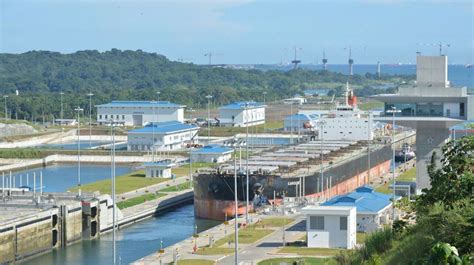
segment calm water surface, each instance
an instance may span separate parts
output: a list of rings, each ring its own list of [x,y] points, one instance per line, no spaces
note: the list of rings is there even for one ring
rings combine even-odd
[[[117,254],[120,258],[121,264],[127,264],[140,258],[158,251],[160,247],[160,241],[163,240],[163,247],[171,245],[191,236],[194,232],[194,225],[197,225],[199,232],[210,228],[218,224],[218,221],[195,219],[193,205],[189,204],[167,212],[157,216],[129,226],[117,232]],[[66,264],[70,265],[89,264],[111,264],[112,258],[112,233],[101,236],[100,240],[90,241],[85,241],[69,246],[64,249],[59,249],[27,261],[21,264]]]

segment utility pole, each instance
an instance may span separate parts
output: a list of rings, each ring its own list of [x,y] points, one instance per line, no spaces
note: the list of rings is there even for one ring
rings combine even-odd
[[[249,128],[248,117],[249,119],[248,110],[248,102],[245,103],[246,122],[247,126],[246,127],[246,142],[245,140],[246,146],[246,222],[248,225],[249,221],[248,213],[249,203],[249,157],[249,153],[248,144],[249,146],[248,140],[249,132]]]
[[[205,97],[208,101],[207,107],[208,109],[208,116],[207,120],[208,138],[208,143],[207,143],[209,146],[210,142],[210,100],[213,98],[212,95],[208,95]]]
[[[294,65],[294,69],[297,69],[298,64],[301,63],[301,60],[298,60],[297,57],[297,51],[301,51],[303,49],[301,48],[294,47],[294,60],[293,60],[290,62]]]
[[[368,155],[368,163],[367,184],[371,183],[370,182],[371,168],[371,155],[370,151],[371,143],[371,135],[372,131],[371,124],[371,112],[369,109],[368,114],[368,145],[367,149]]]
[[[320,127],[320,159],[321,159],[320,163],[320,167],[321,185],[321,190],[323,198],[324,198],[324,169],[323,171],[324,155],[323,147],[324,125],[327,123],[323,120],[322,119],[319,123]]]
[[[81,197],[81,176],[80,165],[81,167],[80,160],[80,112],[84,111],[83,110],[82,108],[78,107],[74,110],[77,111],[77,121],[78,125],[77,132],[77,148],[78,170],[78,179],[77,177],[78,183],[78,196]]]
[[[91,140],[91,119],[92,103],[92,96],[94,96],[94,94],[92,93],[88,93],[87,96],[89,96],[89,143],[90,147],[92,147]]]
[[[265,90],[263,93],[263,100],[265,108],[266,110],[266,96],[267,92]],[[264,117],[265,121],[264,119],[264,132],[266,132],[266,117],[265,117],[266,115]],[[266,111],[264,112],[266,113]]]
[[[64,92],[60,92],[60,119],[62,120],[64,118],[63,115],[63,98]]]
[[[115,195],[116,190],[115,175],[116,175],[115,168],[115,139],[114,120],[112,119],[110,120],[111,132],[112,145],[111,150],[111,167],[112,189],[112,193],[113,215],[113,235],[112,233],[113,241],[113,264],[116,264],[116,193]]]
[[[392,221],[395,221],[395,128],[394,130],[395,124],[395,114],[401,112],[401,110],[398,110],[396,107],[392,106],[391,110],[387,110],[387,113],[392,113],[392,152],[393,150],[392,159],[392,183],[393,187],[392,200]]]

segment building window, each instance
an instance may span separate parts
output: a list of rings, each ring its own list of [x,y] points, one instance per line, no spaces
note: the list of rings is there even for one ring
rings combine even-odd
[[[108,117],[108,115],[105,115],[105,119],[109,118]]]
[[[465,109],[464,102],[461,102],[459,106],[460,106],[460,110],[459,112],[461,117],[464,117],[465,113]]]
[[[313,230],[324,230],[324,216],[310,216],[310,229]]]
[[[344,217],[340,217],[340,230],[345,230],[343,231],[347,230],[347,216],[342,216]]]
[[[122,115],[122,120],[125,120],[125,115]]]
[[[99,115],[99,119],[102,119],[102,115]]]

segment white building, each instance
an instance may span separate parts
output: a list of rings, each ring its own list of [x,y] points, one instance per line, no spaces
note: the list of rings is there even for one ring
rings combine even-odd
[[[155,162],[150,162],[144,163],[145,170],[145,174],[147,178],[172,178],[172,174],[171,170],[175,165],[175,164],[168,160],[163,161]]]
[[[353,249],[356,244],[356,208],[354,207],[317,206],[307,206],[302,209],[302,212],[306,214],[307,247],[324,248],[338,248]]]
[[[328,201],[322,204],[323,206],[342,207],[346,207],[350,206],[356,208],[357,222],[357,231],[366,232],[370,232],[379,228],[383,225],[389,223],[390,218],[390,214],[392,210],[392,195],[375,192],[372,187],[366,186],[361,186],[351,193],[335,196]],[[395,199],[400,199],[398,195]]]
[[[284,122],[284,131],[289,132],[291,131],[296,132],[303,132],[312,131],[316,129],[316,122],[319,116],[315,115],[310,115],[298,113],[299,114],[288,115],[290,116],[285,117]]]
[[[228,127],[244,127],[262,124],[265,123],[265,109],[266,105],[251,101],[246,102],[235,102],[225,106],[219,108],[219,113],[220,125]]]
[[[304,104],[307,102],[306,98],[302,97],[294,97],[292,98],[285,99],[284,98],[283,103],[286,104],[303,105]]]
[[[192,151],[191,154],[191,160],[194,164],[194,162],[217,163],[220,163],[225,162],[231,159],[232,155],[233,149],[216,145],[209,145],[201,148],[197,150]]]
[[[108,124],[112,118],[115,123],[121,124],[127,126],[143,126],[152,122],[178,121],[183,122],[184,120],[184,111],[185,105],[181,105],[165,101],[113,101],[110,103],[97,105],[97,121],[99,125]]]
[[[186,143],[191,142],[196,138],[199,129],[196,125],[187,124],[177,121],[171,121],[167,122],[161,122],[148,125],[142,128],[129,131],[127,138],[127,150],[132,151],[145,151],[152,150],[153,142],[155,147],[154,150],[162,151],[167,150],[174,150],[182,148]],[[154,141],[152,140],[154,135]]]

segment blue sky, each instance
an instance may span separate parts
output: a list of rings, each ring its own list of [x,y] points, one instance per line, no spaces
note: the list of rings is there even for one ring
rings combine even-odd
[[[264,1],[240,0],[197,0],[193,1],[177,0],[162,1],[142,0],[129,1],[93,0],[74,1],[58,0],[0,0],[0,52],[19,53],[31,50],[48,50],[70,53],[78,50],[93,49],[104,51],[113,48],[149,51],[162,54],[173,60],[181,59],[198,63],[206,63],[208,59],[203,55],[210,51],[218,54],[213,57],[213,63],[278,63],[291,61],[293,47],[301,48],[299,56],[303,63],[315,63],[321,60],[324,49],[331,63],[346,63],[348,55],[347,47],[352,47],[355,63],[382,63],[414,62],[416,50],[420,50],[424,54],[437,54],[437,47],[431,45],[440,42],[452,44],[447,51],[451,63],[473,63],[474,43],[473,37],[474,11],[472,1],[423,1],[385,0],[345,1],[341,0],[325,1],[268,0]]]

